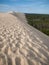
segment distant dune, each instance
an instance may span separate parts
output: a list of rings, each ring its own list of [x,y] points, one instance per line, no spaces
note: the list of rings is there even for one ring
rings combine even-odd
[[[49,65],[49,37],[36,29],[33,27],[27,24],[27,21],[25,17],[25,14],[21,13],[10,12],[6,13],[0,13],[0,65]]]

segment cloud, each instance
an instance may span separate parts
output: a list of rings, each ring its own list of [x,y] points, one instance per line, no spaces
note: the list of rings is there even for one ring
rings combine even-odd
[[[10,8],[10,6],[9,5],[1,4],[0,5],[0,12],[5,12],[9,10]]]
[[[0,8],[5,7],[9,7],[9,5],[4,4],[0,4]]]

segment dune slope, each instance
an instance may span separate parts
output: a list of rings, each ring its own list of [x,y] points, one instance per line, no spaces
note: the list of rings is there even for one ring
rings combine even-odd
[[[13,15],[9,13],[0,13],[0,65],[49,65],[49,37],[39,31],[27,24],[27,22],[20,20],[19,17]]]

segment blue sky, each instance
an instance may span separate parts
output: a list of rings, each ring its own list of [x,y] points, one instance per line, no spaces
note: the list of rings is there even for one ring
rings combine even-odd
[[[0,0],[0,12],[4,12],[13,11],[19,12],[30,13],[36,13],[45,14],[49,14],[49,0]]]

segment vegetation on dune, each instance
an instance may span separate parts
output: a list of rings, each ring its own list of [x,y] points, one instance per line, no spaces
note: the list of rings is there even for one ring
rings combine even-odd
[[[46,34],[49,35],[49,15],[45,14],[25,14],[28,21],[28,25],[29,24],[41,31]]]

